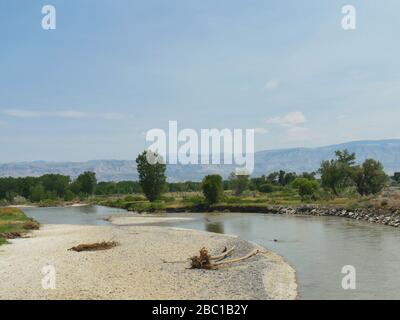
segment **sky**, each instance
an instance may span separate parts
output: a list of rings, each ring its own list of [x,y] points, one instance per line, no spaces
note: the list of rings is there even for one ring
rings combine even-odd
[[[92,0],[10,1],[0,0],[0,163],[40,160],[55,161],[82,161],[94,159],[132,159],[149,144],[145,139],[145,133],[152,128],[166,129],[170,120],[177,120],[179,128],[256,129],[255,150],[297,147],[311,147],[365,139],[400,138],[400,43],[397,38],[400,27],[400,4],[398,0],[301,1],[297,0],[145,0]],[[356,9],[356,30],[344,30],[341,25],[342,6],[351,3]],[[42,30],[42,6],[52,4],[56,10],[56,30]]]

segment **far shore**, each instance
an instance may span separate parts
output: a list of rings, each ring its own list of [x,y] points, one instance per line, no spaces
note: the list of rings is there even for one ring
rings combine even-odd
[[[21,208],[19,209],[28,208],[34,208],[47,207],[51,208],[51,207],[55,208],[60,207],[80,207],[92,205],[89,203],[73,203],[71,204],[63,204],[55,206],[46,206],[31,204],[12,205],[8,205],[4,207],[13,208]]]
[[[201,206],[182,206],[168,205],[161,209],[146,208],[150,211],[137,211],[135,206],[131,207],[121,206],[112,202],[100,202],[86,202],[62,203],[59,205],[47,206],[31,204],[11,205],[5,206],[12,208],[57,208],[80,207],[94,205],[100,205],[113,208],[117,208],[140,214],[169,213],[202,212],[233,212],[271,214],[277,214],[303,216],[334,216],[352,219],[367,221],[371,223],[375,223],[382,224],[393,227],[400,227],[400,207],[384,207],[376,208],[372,207],[364,208],[348,208],[341,206],[327,206],[316,204],[288,205],[240,204],[216,204],[209,207]],[[137,221],[135,224],[139,224]]]
[[[35,231],[27,238],[10,240],[11,244],[2,246],[0,250],[0,299],[213,299],[297,299],[297,287],[295,271],[282,257],[253,243],[245,241],[235,236],[223,235],[200,231],[165,227],[143,226],[131,226],[132,220],[118,220],[118,226],[43,225],[40,230]],[[221,253],[224,248],[235,248],[232,258],[240,257],[247,254],[256,248],[261,252],[245,261],[227,265],[216,270],[188,269],[188,258],[196,254],[201,247],[206,247],[214,254]],[[106,241],[117,241],[119,245],[109,250],[90,252],[74,252],[67,249],[79,244]],[[42,289],[42,268],[49,265],[54,266],[56,273],[56,288],[47,290]]]

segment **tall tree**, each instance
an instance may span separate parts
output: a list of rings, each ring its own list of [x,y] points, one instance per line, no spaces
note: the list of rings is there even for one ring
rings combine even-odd
[[[330,190],[337,196],[341,190],[353,184],[353,180],[352,180],[354,172],[355,157],[355,153],[350,153],[346,150],[341,151],[339,150],[335,152],[336,158],[331,160],[322,161],[319,171],[321,175],[321,182],[323,187]]]
[[[231,183],[232,188],[234,191],[236,196],[240,196],[248,187],[249,183],[249,175],[243,174],[241,174],[239,175],[234,172],[232,172],[229,177],[229,179]]]
[[[222,177],[219,175],[208,175],[203,179],[202,184],[202,190],[208,204],[213,204],[219,202],[223,196],[223,188]]]
[[[68,187],[70,182],[70,178],[71,177],[58,174],[47,174],[40,177],[40,180],[46,192],[55,192],[58,197],[64,197],[65,194],[68,189]]]
[[[45,190],[42,184],[39,184],[34,187],[33,187],[31,191],[31,195],[30,198],[32,202],[39,202],[44,199],[45,199]]]
[[[76,181],[79,186],[80,186],[80,190],[83,194],[87,195],[91,195],[94,193],[97,182],[96,175],[94,172],[87,171],[80,175],[79,175]]]
[[[149,151],[145,151],[136,158],[137,169],[139,176],[139,182],[146,197],[150,201],[154,201],[160,198],[162,193],[165,188],[166,178],[165,172],[166,170],[166,166],[161,158],[156,154]],[[150,157],[159,159],[156,163],[152,164],[153,161],[147,161]]]

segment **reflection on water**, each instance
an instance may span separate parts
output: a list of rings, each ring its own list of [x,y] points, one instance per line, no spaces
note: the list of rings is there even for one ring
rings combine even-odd
[[[109,224],[102,218],[115,214],[126,214],[125,210],[100,206],[82,206],[80,207],[68,207],[46,208],[24,208],[23,211],[29,216],[44,224],[67,224],[100,225]]]
[[[205,230],[209,232],[220,233],[224,234],[224,224],[221,222],[216,222],[210,223],[212,222],[206,222],[205,225]]]
[[[218,233],[234,234],[246,239],[260,244],[280,254],[296,269],[300,290],[300,298],[307,299],[400,299],[400,230],[396,228],[336,217],[302,217],[245,213],[194,213],[190,214],[171,214],[170,216],[196,217],[195,221],[176,221],[160,224],[170,226],[203,230]],[[25,210],[28,215],[38,219],[41,223],[103,224],[99,217],[115,214],[127,213],[123,210],[94,206],[96,207],[54,208],[41,208]],[[341,271],[344,265],[353,265],[356,269],[356,290],[344,290],[341,286],[343,275]]]

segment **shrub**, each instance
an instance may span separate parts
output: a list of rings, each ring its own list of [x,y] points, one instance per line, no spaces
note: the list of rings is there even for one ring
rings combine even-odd
[[[147,200],[144,198],[146,197],[140,196],[129,195],[124,198],[124,201],[131,202],[139,201],[143,201]]]
[[[310,200],[314,199],[316,193],[319,189],[320,186],[317,180],[311,180],[304,178],[297,178],[292,184],[294,188],[298,189],[299,194],[303,201]]]
[[[260,184],[259,190],[260,192],[265,193],[271,193],[275,191],[275,188],[271,183],[267,182],[269,183],[265,183],[261,185]]]

